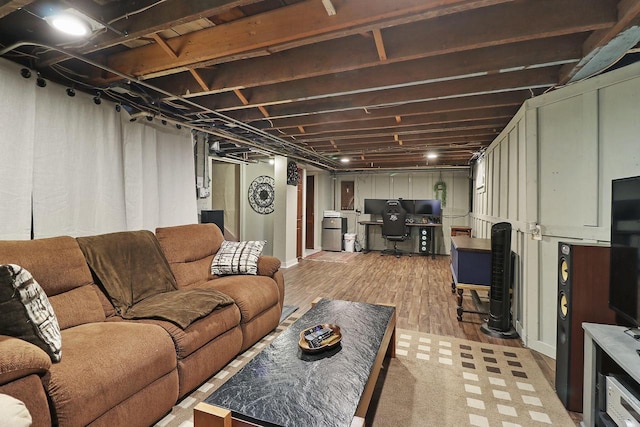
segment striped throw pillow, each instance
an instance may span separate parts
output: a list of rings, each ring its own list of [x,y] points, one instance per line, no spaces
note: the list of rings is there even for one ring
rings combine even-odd
[[[0,323],[0,334],[15,337],[29,342],[41,348],[48,353],[53,362],[59,362],[61,358],[61,337],[59,325],[52,307],[43,289],[26,269],[14,264],[0,265]]]
[[[267,241],[262,241],[248,241],[238,242],[224,241],[214,258],[211,265],[211,273],[214,275],[246,274],[257,275],[257,262]]]

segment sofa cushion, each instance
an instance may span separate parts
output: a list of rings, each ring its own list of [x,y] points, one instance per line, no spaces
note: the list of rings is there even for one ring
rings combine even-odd
[[[96,285],[84,286],[50,297],[49,300],[53,308],[59,323],[60,329],[64,329],[85,323],[100,322],[105,320],[105,311],[97,294],[98,290]]]
[[[59,325],[52,307],[45,293],[38,283],[26,269],[14,264],[0,265],[0,313],[0,334],[16,337],[29,342],[39,347],[49,354],[52,361],[57,362],[61,360],[61,338]]]
[[[211,274],[216,275],[247,274],[256,275],[258,270],[258,259],[267,241],[244,241],[240,242],[224,241],[213,259],[211,267]]]
[[[204,282],[212,278],[210,268],[213,257],[218,250],[224,238],[219,228],[214,224],[190,224],[178,226],[156,228],[156,237],[173,273],[179,287],[183,287]]]
[[[58,310],[60,306],[56,304],[57,296],[72,290],[93,284],[93,279],[84,257],[75,239],[68,236],[62,236],[51,238],[39,239],[27,241],[0,241],[0,259],[2,263],[19,265],[29,271],[38,282],[45,292],[54,308],[61,330],[69,324],[81,324],[95,321],[96,317],[102,309],[90,304],[85,305],[82,310],[70,312]]]
[[[200,284],[193,286],[198,288],[205,287],[216,289],[230,296],[239,308],[241,313],[241,323],[246,323],[261,313],[270,308],[279,304],[279,292],[277,284],[272,278],[263,276],[233,275],[222,277]]]
[[[239,325],[240,321],[240,312],[236,304],[221,308],[202,318],[190,324],[187,328],[183,329],[172,323],[167,321],[152,319],[145,319],[135,320],[135,322],[153,324],[160,326],[167,331],[173,340],[178,359],[182,359],[187,357],[211,341],[231,330]],[[117,317],[108,320],[114,322],[125,321]]]
[[[172,340],[160,326],[130,322],[100,322],[102,323],[85,324],[61,331],[65,347],[65,356],[60,363],[52,365],[48,375],[43,380],[51,398],[59,425],[87,425],[106,412],[169,373],[176,370],[177,362]],[[177,388],[173,391],[176,400],[178,392]]]

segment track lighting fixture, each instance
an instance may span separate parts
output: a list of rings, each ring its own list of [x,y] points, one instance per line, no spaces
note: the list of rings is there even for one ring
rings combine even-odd
[[[70,97],[74,97],[76,94],[75,90],[72,88],[67,88],[66,90],[66,94]]]
[[[133,118],[135,117],[131,118],[128,120],[131,122],[136,122],[137,118]]]
[[[167,123],[167,121],[163,119],[162,121],[161,119],[161,123],[164,125],[168,124]]]
[[[93,101],[96,105],[100,105],[101,103],[101,93],[99,92],[93,97]]]
[[[31,76],[31,71],[27,68],[22,68],[21,71],[21,76],[26,79],[30,78]]]
[[[176,128],[179,129],[183,128],[182,127],[180,124],[176,124]]]
[[[45,79],[41,77],[41,76],[38,72],[38,76],[36,82],[37,82],[37,86],[43,88],[47,86],[47,83]]]
[[[122,107],[121,106],[120,104],[116,104],[115,107],[116,112],[120,112]]]
[[[146,116],[147,121],[151,122],[152,120],[153,122],[153,117],[151,116]]]

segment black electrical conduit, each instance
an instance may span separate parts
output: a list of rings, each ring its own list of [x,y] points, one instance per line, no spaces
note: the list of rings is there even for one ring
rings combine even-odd
[[[32,47],[39,47],[56,51],[70,58],[75,59],[102,70],[116,75],[126,80],[135,82],[140,85],[169,97],[177,99],[204,112],[212,114],[223,120],[232,123],[241,128],[257,136],[263,137],[288,148],[300,154],[283,153],[271,147],[265,148],[253,142],[242,139],[236,136],[235,139],[226,134],[198,126],[182,123],[184,126],[243,144],[277,155],[281,155],[287,157],[293,157],[299,160],[315,164],[315,165],[325,169],[336,170],[338,163],[332,160],[324,157],[313,151],[305,149],[254,127],[203,106],[187,99],[151,85],[140,79],[115,70],[79,55],[72,53],[54,46],[51,46],[41,43],[29,41],[21,41],[8,46],[0,50],[0,57],[21,47],[27,46]],[[307,157],[304,155],[311,156],[311,159]]]

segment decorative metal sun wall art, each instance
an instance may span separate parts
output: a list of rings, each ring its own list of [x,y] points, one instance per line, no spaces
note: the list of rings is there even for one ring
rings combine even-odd
[[[266,215],[272,213],[274,210],[274,206],[275,192],[274,187],[275,183],[273,178],[268,176],[262,175],[264,176],[259,176],[252,181],[249,187],[248,198],[249,203],[253,210],[260,214]]]

